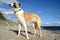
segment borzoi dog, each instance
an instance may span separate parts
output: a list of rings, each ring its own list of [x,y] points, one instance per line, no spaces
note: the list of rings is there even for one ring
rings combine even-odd
[[[25,12],[25,11],[21,9],[21,4],[17,3],[12,3],[8,5],[14,9],[14,14],[15,14],[19,24],[19,26],[18,37],[20,34],[20,32],[22,25],[25,29],[27,39],[29,39],[27,31],[27,24],[31,22],[34,29],[34,34],[35,36],[36,32],[37,27],[40,31],[40,36],[42,36],[41,27],[41,21],[40,17],[35,14],[33,14],[30,12]]]

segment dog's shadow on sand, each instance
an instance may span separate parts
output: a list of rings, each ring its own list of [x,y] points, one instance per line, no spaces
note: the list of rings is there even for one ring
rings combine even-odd
[[[27,36],[22,33],[23,31],[25,34],[25,31],[24,30],[19,31],[22,32],[19,34],[25,37]],[[18,35],[18,30],[9,30],[12,31]],[[34,35],[34,33],[28,31],[28,34]]]

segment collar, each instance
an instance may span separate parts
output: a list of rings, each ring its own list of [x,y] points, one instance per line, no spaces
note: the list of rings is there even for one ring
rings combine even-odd
[[[17,9],[14,10],[15,13],[21,11],[21,8],[19,8]]]

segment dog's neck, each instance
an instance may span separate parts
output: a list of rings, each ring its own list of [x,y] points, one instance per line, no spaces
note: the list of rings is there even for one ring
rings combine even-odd
[[[14,8],[14,12],[22,11],[21,10],[21,8]]]
[[[25,12],[20,8],[15,8],[14,11],[14,13],[19,14],[21,14]]]

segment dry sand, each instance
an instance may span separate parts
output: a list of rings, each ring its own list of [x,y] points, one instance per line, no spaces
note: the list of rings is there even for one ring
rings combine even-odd
[[[37,33],[35,37],[33,34],[34,32],[33,27],[28,27],[28,31],[29,37],[31,39],[26,39],[25,30],[24,32],[24,27],[22,27],[21,34],[18,38],[17,36],[18,30],[18,26],[13,25],[15,26],[10,26],[4,23],[0,23],[0,40],[60,40],[60,32],[57,32],[49,30],[42,29],[42,31],[43,37],[40,37],[39,35],[39,31],[37,29]]]

